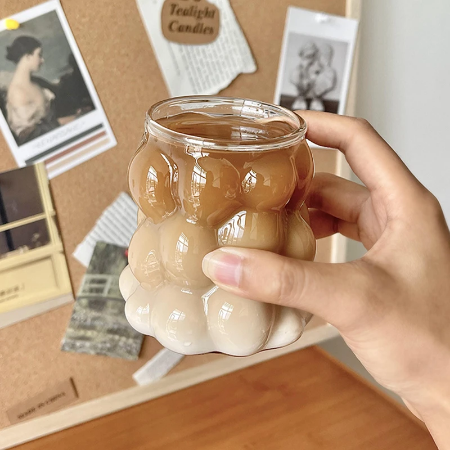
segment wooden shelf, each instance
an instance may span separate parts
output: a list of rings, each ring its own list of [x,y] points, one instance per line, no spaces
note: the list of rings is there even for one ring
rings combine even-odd
[[[20,449],[269,449],[436,449],[432,439],[425,427],[410,413],[386,397],[380,395],[369,385],[332,360],[315,346],[267,361],[137,406],[25,444]]]
[[[236,357],[215,355],[215,360],[180,371],[175,368],[173,372],[158,382],[145,386],[137,386],[79,404],[72,407],[3,429],[0,435],[0,449],[8,448],[64,429],[159,397],[241,369],[321,342],[334,337],[338,335],[336,329],[317,318],[313,318],[301,338],[291,345],[280,349],[266,351],[247,357]]]

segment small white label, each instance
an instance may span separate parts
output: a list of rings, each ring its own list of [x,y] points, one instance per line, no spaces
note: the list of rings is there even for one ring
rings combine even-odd
[[[142,367],[137,371],[132,376],[138,385],[142,386],[156,381],[162,378],[183,359],[184,355],[179,354],[167,349],[164,349],[160,351]]]

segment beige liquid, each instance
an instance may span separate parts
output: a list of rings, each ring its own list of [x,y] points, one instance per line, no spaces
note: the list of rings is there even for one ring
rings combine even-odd
[[[177,115],[172,117],[159,119],[157,122],[166,128],[181,133],[192,136],[213,140],[217,142],[232,142],[237,145],[265,143],[265,141],[287,135],[295,130],[293,126],[287,122],[279,120],[273,120],[268,123],[268,120],[256,121],[252,119],[240,116],[231,116],[221,117],[208,114],[190,112]]]
[[[210,283],[201,270],[201,262],[205,254],[220,246],[236,246],[267,250],[309,260],[314,259],[315,243],[311,230],[304,220],[307,215],[296,212],[303,202],[313,174],[313,164],[311,154],[305,140],[285,148],[260,152],[238,151],[241,144],[261,144],[293,132],[293,125],[282,121],[259,122],[241,117],[216,117],[198,113],[186,113],[157,121],[167,129],[222,144],[233,143],[233,150],[217,151],[196,146],[187,147],[175,141],[169,142],[149,135],[147,144],[140,147],[129,167],[130,189],[142,212],[141,217],[147,217],[133,238],[130,247],[130,268],[141,283],[151,286],[155,281],[165,279],[177,285],[196,289],[207,287]],[[153,268],[164,275],[156,277]]]

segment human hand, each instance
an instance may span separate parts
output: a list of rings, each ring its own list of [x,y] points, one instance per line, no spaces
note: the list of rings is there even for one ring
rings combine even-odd
[[[361,259],[343,264],[314,263],[295,260],[264,251],[236,248],[222,248],[207,255],[203,262],[204,273],[219,286],[240,296],[309,311],[323,318],[338,329],[346,342],[366,368],[380,384],[400,395],[410,409],[426,423],[438,446],[450,448],[450,234],[437,199],[419,183],[395,153],[366,121],[324,113],[301,111],[308,125],[307,139],[321,146],[340,149],[355,173],[366,186],[348,181],[331,174],[316,174],[306,203],[310,209],[311,225],[317,239],[339,232],[348,237],[361,241],[368,251]]]

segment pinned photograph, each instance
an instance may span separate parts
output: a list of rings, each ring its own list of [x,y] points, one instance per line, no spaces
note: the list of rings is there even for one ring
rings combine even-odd
[[[21,167],[38,162],[45,162],[50,179],[116,145],[115,139],[90,77],[58,0],[51,0],[10,17],[19,25],[17,29],[7,29],[5,20],[0,26],[0,127],[17,163]]]
[[[132,360],[136,360],[139,356],[143,339],[143,335],[132,328],[127,321],[124,310],[125,302],[119,290],[119,277],[128,262],[127,255],[127,248],[102,242],[97,242],[75,303],[71,319],[61,346],[63,351],[107,356]]]
[[[333,113],[344,114],[345,109],[358,25],[356,20],[307,10],[289,6],[287,17],[278,74],[277,84],[274,102],[291,110],[308,110],[325,111]]]
[[[0,173],[0,329],[20,321],[73,301],[72,289],[62,241],[59,233],[57,217],[53,204],[46,172],[43,163]]]

